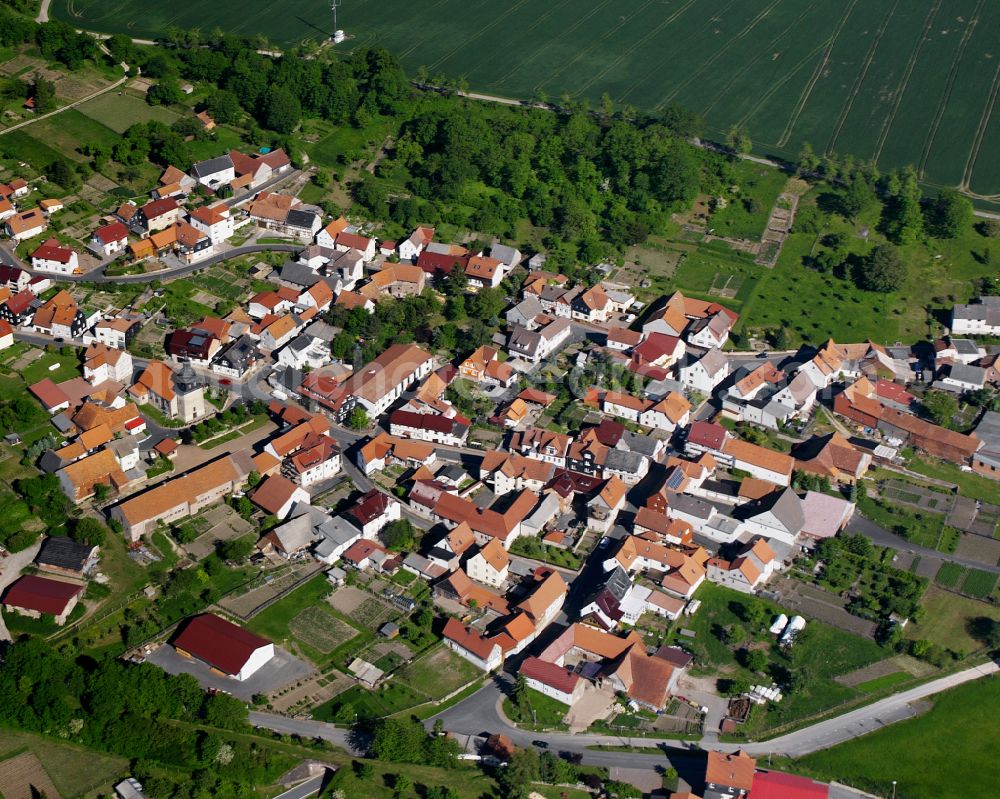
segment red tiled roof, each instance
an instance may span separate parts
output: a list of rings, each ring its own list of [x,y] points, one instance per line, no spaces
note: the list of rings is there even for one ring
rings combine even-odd
[[[228,674],[237,674],[256,650],[271,643],[267,640],[213,614],[202,614],[192,618],[173,640],[173,646],[204,661],[214,667]]]
[[[17,579],[8,589],[3,599],[5,605],[57,616],[62,614],[70,600],[83,590],[82,586],[32,575],[26,575]]]
[[[128,238],[128,230],[122,222],[117,221],[97,229],[93,235],[103,244],[107,244],[124,239]]]
[[[548,662],[535,657],[528,657],[522,663],[520,671],[526,678],[535,680],[567,694],[571,694],[581,679],[577,674],[553,663]]]
[[[749,794],[749,799],[826,799],[829,795],[829,786],[804,777],[778,772],[761,770],[754,774],[752,787]]]

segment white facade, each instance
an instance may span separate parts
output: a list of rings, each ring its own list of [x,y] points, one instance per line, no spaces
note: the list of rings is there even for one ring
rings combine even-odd
[[[69,254],[65,262],[61,260],[53,258],[44,258],[32,256],[31,261],[32,268],[43,271],[53,272],[59,274],[72,274],[79,269],[79,263],[78,254],[74,251],[68,250]]]
[[[490,672],[498,668],[503,663],[503,655],[502,651],[498,645],[494,645],[486,659],[483,659],[446,637],[444,640],[445,645],[454,652],[471,663],[484,672]]]
[[[252,653],[238,673],[234,676],[236,680],[244,681],[273,659],[275,654],[273,643],[269,643],[264,646],[259,647]]]
[[[466,562],[466,571],[470,579],[499,589],[507,581],[509,573],[509,564],[505,564],[503,568],[498,570],[486,560],[482,553],[478,553]]]
[[[337,451],[328,459],[319,463],[314,466],[299,473],[297,479],[299,484],[304,487],[307,487],[331,478],[337,475],[341,470],[341,454]]]
[[[702,362],[703,358],[690,364],[679,368],[679,379],[689,389],[705,395],[711,395],[715,388],[727,378],[730,373],[730,366],[727,358],[725,365],[713,374],[710,374]]]

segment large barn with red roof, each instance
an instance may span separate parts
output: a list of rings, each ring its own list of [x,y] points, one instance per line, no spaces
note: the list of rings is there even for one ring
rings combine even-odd
[[[248,678],[271,660],[275,655],[273,643],[213,614],[201,614],[189,620],[171,643],[181,655],[203,661],[216,671],[242,681]]]

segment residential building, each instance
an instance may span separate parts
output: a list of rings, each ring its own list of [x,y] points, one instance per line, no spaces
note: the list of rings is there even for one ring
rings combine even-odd
[[[376,488],[367,492],[353,505],[345,513],[345,517],[362,532],[362,537],[369,539],[374,539],[380,531],[393,522],[401,518],[401,504]]]
[[[472,579],[495,588],[501,588],[507,581],[509,573],[510,559],[505,549],[498,539],[493,538],[466,561],[465,568],[467,574]]]
[[[78,254],[73,249],[62,246],[56,238],[52,237],[46,241],[31,253],[31,264],[33,269],[67,275],[79,272],[79,261]]]
[[[78,306],[76,301],[70,293],[62,289],[34,312],[31,324],[34,329],[57,338],[79,338],[88,327],[88,320]],[[8,304],[17,298],[15,296]]]
[[[211,206],[200,206],[189,213],[188,220],[192,227],[208,236],[212,246],[217,245],[232,237],[234,230],[234,221],[229,207],[222,203]]]
[[[140,320],[122,317],[116,317],[111,319],[103,319],[97,322],[93,328],[91,334],[96,342],[115,349],[125,350],[134,338],[141,328]]]
[[[175,198],[170,197],[151,201],[139,208],[135,216],[135,222],[149,233],[153,233],[174,226],[180,219],[180,208]]]
[[[44,232],[48,225],[47,216],[38,208],[33,208],[13,215],[3,221],[3,230],[11,239],[15,245],[40,235]]]
[[[1000,336],[1000,296],[980,296],[975,303],[954,306],[951,330],[952,335]]]
[[[519,674],[523,675],[528,687],[571,707],[582,697],[587,682],[571,669],[544,661],[536,657],[528,657],[522,663],[519,670]]]
[[[689,361],[686,365],[680,366],[678,372],[680,381],[684,384],[687,389],[698,392],[706,397],[711,396],[717,386],[725,380],[730,374],[730,365],[729,360],[719,348],[713,348],[699,358]]]
[[[433,239],[435,233],[435,229],[431,227],[418,227],[407,239],[399,243],[399,257],[401,261],[414,262],[426,247]]]
[[[395,410],[389,417],[391,435],[454,446],[462,446],[466,441],[471,424],[469,420],[459,415],[449,416],[434,414],[416,413],[404,410]]]
[[[279,519],[284,519],[297,503],[308,503],[310,499],[309,493],[300,486],[281,475],[271,475],[263,480],[249,495],[250,499],[267,514],[272,515]]]
[[[466,627],[454,618],[448,618],[443,631],[443,637],[445,645],[454,652],[485,672],[491,672],[500,667],[503,661],[503,652],[499,643],[495,640],[486,638],[478,632]]]
[[[764,539],[760,538],[744,548],[731,560],[713,558],[707,561],[707,577],[710,582],[714,582],[744,593],[753,593],[770,578],[779,565],[774,551]]]
[[[974,431],[977,438],[982,441],[982,445],[972,457],[971,464],[972,469],[977,473],[995,480],[1000,480],[1000,413],[988,410],[983,415]]]
[[[116,221],[98,228],[91,237],[91,247],[97,250],[103,257],[111,257],[125,250],[128,243],[128,228],[120,221]]]
[[[748,796],[753,786],[756,767],[756,761],[740,749],[735,753],[728,753],[717,751],[708,751],[703,799],[735,799]]]
[[[77,505],[94,496],[98,485],[103,485],[118,492],[131,483],[111,449],[103,449],[69,464],[56,472],[62,491]]]
[[[390,347],[375,359],[356,371],[345,381],[339,382],[318,372],[313,372],[306,376],[299,390],[302,395],[317,402],[337,414],[339,419],[344,420],[355,407],[361,407],[371,419],[381,415],[396,401],[409,386],[428,375],[432,371],[434,363],[432,356],[417,346],[410,344],[398,344]]]
[[[122,383],[130,383],[133,373],[133,363],[131,354],[124,350],[111,347],[102,343],[93,343],[84,352],[84,378],[93,385],[97,386],[107,381]]]
[[[496,288],[502,280],[505,273],[504,264],[498,259],[480,255],[470,257],[464,268],[469,288],[473,290],[484,288]]]
[[[222,345],[218,339],[200,330],[175,330],[168,335],[165,349],[167,354],[178,360],[185,360],[201,365],[208,365],[219,352]]]
[[[235,170],[233,162],[229,154],[217,157],[196,163],[192,166],[190,175],[199,183],[214,191],[222,186],[230,184],[235,179]]]

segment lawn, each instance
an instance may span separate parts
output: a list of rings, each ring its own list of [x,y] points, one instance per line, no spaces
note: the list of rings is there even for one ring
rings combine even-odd
[[[861,691],[867,693],[882,691],[886,689],[913,679],[912,675],[904,671],[898,671],[878,677],[859,684],[855,687]]]
[[[109,151],[120,137],[119,132],[73,108],[65,111],[54,117],[40,121],[26,129],[34,137],[70,157],[80,161],[90,160],[79,151],[82,146],[92,144],[105,146]],[[37,165],[41,167],[45,165],[44,161]]]
[[[982,644],[969,635],[967,629],[968,622],[978,617],[988,617],[1000,621],[1000,607],[949,592],[932,585],[924,595],[922,602],[923,614],[919,620],[911,622],[906,629],[907,637],[914,640],[925,639],[953,651],[971,652],[980,649]]]
[[[124,758],[89,750],[74,744],[59,742],[29,733],[4,729],[0,729],[0,760],[4,760],[26,751],[33,753],[40,760],[53,783],[64,799],[70,799],[99,791],[102,795],[111,795],[114,784],[128,774],[128,761]]]
[[[948,315],[954,302],[963,302],[973,295],[973,282],[996,271],[975,260],[989,242],[971,229],[954,240],[931,240],[901,247],[899,252],[908,270],[900,290],[886,295],[859,290],[849,276],[822,272],[808,266],[808,259],[822,249],[819,242],[830,232],[846,235],[846,251],[860,257],[881,241],[876,213],[868,212],[852,223],[835,214],[823,214],[820,232],[794,232],[786,242],[776,267],[764,273],[753,296],[742,305],[742,329],[748,332],[767,332],[783,327],[793,344],[803,341],[819,342],[831,337],[840,342],[854,342],[869,339],[882,344],[941,335],[942,329],[937,320]],[[824,210],[836,202],[836,192],[821,184],[806,194],[799,209],[817,205]]]
[[[815,620],[807,620],[807,626],[787,656],[769,646],[769,660],[775,667],[808,674],[809,678],[799,691],[794,691],[767,713],[758,715],[746,725],[747,734],[758,735],[773,727],[791,723],[860,696],[861,692],[836,682],[834,678],[884,658],[888,654],[872,641],[852,635]],[[694,616],[685,619],[683,625],[696,633],[694,638],[677,635],[676,641],[694,653],[699,668],[709,668],[712,675],[733,678],[742,676],[754,681],[768,679],[742,668],[734,652],[753,641],[772,645],[775,639],[766,631],[771,617],[782,611],[778,606],[757,598],[771,614],[763,626],[755,630],[738,615],[739,608],[750,600],[747,596],[715,584],[704,583],[695,595],[703,603]],[[728,644],[723,639],[723,634],[735,632],[739,643]]]
[[[960,494],[964,496],[993,504],[997,504],[1000,497],[1000,484],[993,480],[973,473],[966,473],[953,464],[930,460],[920,457],[912,457],[906,466],[911,470],[929,477],[958,485]]]
[[[1000,679],[990,677],[965,684],[937,696],[931,711],[917,718],[897,723],[853,741],[808,756],[798,761],[797,766],[817,776],[846,783],[888,797],[896,780],[896,796],[902,799],[963,799],[967,797],[996,795],[996,735],[987,733],[1000,709]]]
[[[31,385],[47,378],[57,383],[76,377],[82,376],[81,362],[78,354],[75,350],[69,356],[56,353],[47,352],[20,371],[26,384]],[[50,370],[53,365],[58,365],[58,369]]]
[[[392,680],[371,691],[359,685],[355,685],[314,710],[312,716],[318,720],[344,724],[350,724],[359,719],[375,719],[398,713],[427,701],[427,697],[405,684]]]
[[[528,698],[528,707],[523,709],[518,707],[510,697],[504,699],[503,708],[504,712],[511,721],[524,726],[550,729],[563,726],[563,719],[570,708],[566,705],[533,689],[528,688],[527,692]]]
[[[94,120],[117,133],[123,133],[134,124],[155,120],[170,125],[179,118],[179,113],[162,106],[150,106],[142,97],[129,93],[109,92],[75,107],[81,114]]]
[[[330,784],[324,796],[333,796],[333,790],[340,789],[346,797],[364,797],[368,799],[393,799],[397,796],[392,787],[395,774],[405,774],[417,791],[406,795],[424,796],[428,788],[443,786],[451,787],[460,799],[479,799],[495,795],[495,783],[479,768],[463,762],[450,769],[442,769],[428,766],[366,761],[372,765],[375,774],[369,779],[359,778],[349,765],[339,769]]]
[[[766,228],[772,207],[786,182],[786,176],[780,172],[749,161],[743,161],[735,167],[735,187],[740,191],[730,194],[725,208],[718,209],[712,214],[709,225],[718,236],[758,241]]]
[[[482,676],[482,672],[469,662],[455,654],[445,647],[440,646],[417,659],[405,667],[396,675],[396,679],[415,688],[432,699],[439,699]]]
[[[246,625],[248,629],[276,642],[296,645],[309,660],[318,665],[326,664],[340,655],[349,647],[353,652],[361,647],[352,643],[364,632],[352,627],[345,618],[341,618],[325,600],[332,588],[324,575],[319,574],[252,618]],[[330,617],[330,630],[312,635],[317,623],[313,615],[318,611]],[[355,636],[347,635],[353,629]],[[335,639],[332,648],[326,648]]]
[[[838,152],[876,160],[882,170],[914,163],[930,183],[958,185],[967,171],[970,189],[986,196],[1000,192],[1000,125],[988,116],[995,86],[992,58],[1000,7],[975,0],[912,0],[906,4],[839,0],[807,4],[754,0],[722,5],[703,0],[682,3],[610,3],[605,0],[523,0],[514,4],[443,2],[427,5],[398,0],[358,3],[342,12],[341,22],[350,40],[337,48],[380,46],[396,53],[410,72],[425,65],[430,75],[467,76],[471,89],[512,98],[571,96],[597,103],[605,93],[617,102],[655,113],[676,102],[706,118],[706,134],[720,141],[731,124],[744,124],[758,153],[794,157],[808,140],[819,153]],[[162,0],[124,0],[111,6],[102,0],[55,0],[52,16],[91,30],[155,38],[171,26],[264,35],[286,45],[329,36],[333,24],[327,5],[317,0],[306,3],[225,0],[208,8]],[[337,156],[337,146],[314,147],[313,160],[325,164],[318,151]],[[518,41],[514,50],[489,48],[495,41]]]

